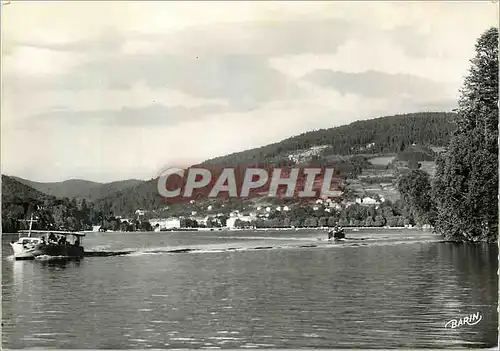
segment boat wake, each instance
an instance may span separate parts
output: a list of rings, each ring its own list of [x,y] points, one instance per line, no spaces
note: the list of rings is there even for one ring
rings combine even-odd
[[[104,257],[117,256],[128,255],[137,251],[133,250],[123,250],[121,251],[85,251],[84,253],[84,257]]]
[[[310,241],[316,239],[313,237],[286,237],[280,236],[282,237],[261,236],[221,236],[217,238],[221,238],[233,239],[250,240],[266,240],[287,241]]]
[[[249,251],[264,251],[284,249],[334,249],[377,246],[386,246],[407,244],[424,243],[440,241],[433,238],[419,238],[399,238],[395,240],[383,240],[386,238],[378,238],[364,237],[362,238],[348,238],[337,240],[330,240],[321,238],[313,239],[309,238],[308,242],[297,242],[289,241],[285,243],[265,245],[256,245],[252,246],[242,243],[237,246],[231,246],[231,244],[227,244],[223,246],[219,245],[178,247],[131,248],[127,248],[119,250],[113,250],[108,247],[99,246],[89,251],[84,251],[84,257],[95,257],[134,256],[168,254],[225,253]],[[51,256],[43,255],[35,258],[39,261],[55,261],[72,259],[71,257],[63,256]],[[6,258],[13,259],[13,255]]]
[[[118,251],[85,251],[85,257],[100,257],[121,256],[125,255],[132,256],[167,254],[224,253],[250,251],[275,250],[280,249],[291,249],[322,248],[327,249],[377,246],[396,245],[435,242],[438,240],[405,240],[383,241],[374,242],[366,238],[347,238],[349,239],[334,240],[320,239],[315,241],[310,239],[308,243],[289,243],[278,245],[244,246],[220,247],[221,246],[201,247],[178,247],[174,248],[162,247],[147,249],[129,249]]]

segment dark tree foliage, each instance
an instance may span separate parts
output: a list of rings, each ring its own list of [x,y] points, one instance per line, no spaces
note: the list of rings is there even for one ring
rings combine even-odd
[[[407,214],[411,216],[415,223],[420,226],[427,224],[432,225],[434,224],[436,213],[435,205],[431,197],[431,186],[429,174],[418,169],[401,176],[398,182],[398,189],[401,195]]]
[[[451,240],[466,241],[497,241],[498,221],[498,75],[498,28],[491,28],[481,35],[476,44],[476,55],[471,61],[471,67],[463,85],[459,102],[458,116],[455,121],[457,127],[450,141],[447,151],[438,158],[435,182],[433,186],[433,191],[438,211],[435,230]]]
[[[416,162],[425,161],[434,161],[436,157],[436,153],[429,148],[421,145],[411,145],[402,151],[397,154],[396,159],[398,161]]]
[[[229,155],[207,160],[205,164],[237,164],[260,163],[273,159],[283,159],[284,155],[299,150],[307,149],[313,146],[328,146],[323,153],[344,155],[364,153],[374,154],[379,153],[396,153],[405,149],[406,145],[419,144],[424,145],[445,146],[449,141],[450,134],[455,128],[451,121],[455,113],[433,112],[426,112],[377,118],[370,120],[358,121],[344,126],[308,132],[262,147],[235,153]]]
[[[27,224],[23,220],[29,219],[32,213],[37,221],[33,225],[33,229],[46,230],[68,230],[73,231],[90,230],[93,224],[102,225],[105,229],[118,230],[124,227],[119,219],[113,217],[113,213],[105,205],[101,208],[83,199],[58,198],[44,194],[18,181],[12,177],[2,175],[2,233],[13,233],[21,229],[27,229]],[[152,230],[149,222],[143,221],[126,227],[126,230]]]
[[[260,228],[289,228],[290,226],[297,227],[332,227],[336,225],[340,225],[346,227],[380,227],[384,226],[401,227],[411,223],[411,218],[403,216],[400,208],[400,204],[393,203],[387,201],[379,206],[365,206],[358,204],[337,210],[331,209],[326,212],[324,206],[318,205],[315,211],[310,204],[305,206],[296,204],[288,211],[271,211],[266,219],[260,218],[249,222],[235,221],[234,226],[242,228],[253,226]]]
[[[134,179],[128,180],[118,181],[107,183],[100,183],[77,179],[72,179],[60,182],[50,182],[46,183],[42,182],[36,182],[16,177],[12,177],[17,181],[34,189],[42,193],[60,198],[68,197],[69,198],[85,199],[88,201],[94,201],[107,196],[117,191],[123,190],[137,185],[142,183],[144,181]]]

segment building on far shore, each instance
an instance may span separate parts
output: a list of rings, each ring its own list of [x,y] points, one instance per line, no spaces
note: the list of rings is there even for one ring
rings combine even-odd
[[[235,225],[236,221],[251,222],[257,219],[257,218],[254,214],[253,216],[249,215],[249,216],[236,216],[228,218],[226,222],[226,227],[231,229],[235,228]]]
[[[358,198],[356,199],[356,203],[364,205],[376,205],[381,204],[377,200],[370,197],[365,197],[363,198]]]
[[[136,215],[139,216],[143,216],[145,215],[147,211],[145,210],[137,209],[135,212]]]
[[[157,225],[161,229],[169,229],[180,228],[181,226],[181,222],[179,218],[173,217],[169,217],[171,218],[161,218],[153,219],[149,220],[149,222],[154,229]]]
[[[193,217],[191,218],[197,222],[199,226],[207,226],[208,221],[209,217],[208,216],[202,217],[198,216],[200,217]]]

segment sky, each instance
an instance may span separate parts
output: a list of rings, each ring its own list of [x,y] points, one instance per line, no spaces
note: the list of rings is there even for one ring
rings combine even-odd
[[[274,2],[268,1],[246,2],[149,2],[145,1],[33,2],[13,1],[1,7],[2,77],[1,131],[1,173],[38,181],[60,181],[74,178],[105,182],[132,178],[152,179],[171,165],[189,165],[206,159],[272,143],[307,131],[338,126],[358,120],[418,111],[451,111],[456,105],[460,87],[474,53],[475,40],[486,30],[498,23],[498,5],[490,1],[430,2]]]

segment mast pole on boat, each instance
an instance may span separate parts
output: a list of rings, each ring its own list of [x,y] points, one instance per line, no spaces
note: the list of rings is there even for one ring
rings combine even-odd
[[[31,216],[29,222],[29,226],[28,237],[31,237],[32,227],[33,222],[37,222],[37,220],[33,220],[33,213],[32,211]],[[18,220],[21,221],[27,222],[27,220]],[[21,233],[19,233],[19,238],[21,235]]]
[[[33,213],[32,211],[31,215],[29,227],[29,230],[28,237],[31,237],[32,226],[33,220]]]

